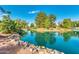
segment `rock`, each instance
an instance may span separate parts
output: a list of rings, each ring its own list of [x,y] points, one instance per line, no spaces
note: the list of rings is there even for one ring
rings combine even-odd
[[[36,46],[32,45],[30,45],[30,48],[36,48]]]
[[[18,46],[12,45],[14,46],[11,45],[7,45],[9,46],[4,46],[0,47],[0,54],[11,54],[16,53],[16,51],[18,48]]]
[[[17,54],[32,54],[31,50],[30,52],[29,49],[19,49],[17,52]]]
[[[28,49],[32,52],[33,49],[31,48]]]
[[[39,53],[40,54],[44,54],[44,51],[40,50]]]
[[[38,53],[38,49],[34,48],[33,50],[32,48],[32,52],[33,54],[37,54]]]
[[[38,48],[45,49],[45,47],[43,46],[38,46],[40,47]]]
[[[14,39],[18,38],[19,40],[20,36],[19,34],[13,34],[9,36],[8,39]]]
[[[53,50],[52,49],[48,49],[48,51],[52,52]]]
[[[49,53],[51,54],[55,54],[55,52],[53,51],[51,52]]]
[[[44,49],[44,53],[47,54],[49,54],[47,50],[48,49]]]
[[[48,54],[47,50],[45,49],[40,49],[39,52],[39,54]]]
[[[56,50],[54,50],[55,54],[60,54],[60,52]]]
[[[62,51],[61,54],[64,54]]]

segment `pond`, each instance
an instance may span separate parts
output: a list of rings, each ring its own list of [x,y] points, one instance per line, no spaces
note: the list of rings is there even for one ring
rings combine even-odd
[[[64,52],[66,54],[79,54],[79,32],[77,31],[67,32],[63,33],[53,32],[46,32],[42,33],[30,31],[29,31],[20,39],[23,41],[25,41],[38,46],[44,46],[51,49],[55,49],[59,51]]]

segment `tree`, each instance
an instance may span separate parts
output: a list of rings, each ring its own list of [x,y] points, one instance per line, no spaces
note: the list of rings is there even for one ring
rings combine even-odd
[[[56,22],[56,16],[52,14],[51,13],[48,17],[50,21],[50,27],[53,27],[51,28],[56,27],[55,20]]]
[[[21,20],[21,27],[23,28],[27,28],[28,27],[28,23],[24,20]]]
[[[20,34],[25,32],[21,29],[28,27],[27,26],[27,22],[22,20],[12,20],[10,17],[11,12],[9,11],[4,10],[1,6],[0,9],[3,14],[4,12],[3,18],[0,22],[0,31],[4,33],[19,33]]]
[[[51,23],[49,19],[46,19],[44,23],[44,27],[48,29],[49,28]]]
[[[39,28],[48,28],[55,27],[56,26],[55,22],[56,18],[56,16],[51,14],[47,16],[44,12],[39,12],[37,15],[35,22],[36,20],[36,26]]]
[[[21,29],[27,28],[28,24],[26,21],[17,19],[17,20],[14,21],[16,25],[17,28],[23,28]]]
[[[7,16],[3,16],[3,18],[1,22],[1,30],[6,33],[11,33],[15,31],[15,25],[13,21],[11,20],[9,15],[5,15]]]
[[[9,15],[5,15],[7,16],[3,16],[3,18],[1,22],[0,23],[0,30],[4,33],[14,33],[23,32],[22,29],[26,27],[24,26],[27,26],[27,23],[23,21],[21,21],[15,20],[15,21],[11,19]]]
[[[72,23],[71,19],[64,19],[63,22],[62,21],[59,25],[64,28],[72,28]]]
[[[43,12],[39,12],[37,15],[36,19],[35,20],[36,26],[39,28],[44,28],[45,27],[44,24],[45,19],[46,21],[47,15]]]
[[[51,22],[55,22],[56,20],[56,16],[52,14],[51,14],[48,16]]]

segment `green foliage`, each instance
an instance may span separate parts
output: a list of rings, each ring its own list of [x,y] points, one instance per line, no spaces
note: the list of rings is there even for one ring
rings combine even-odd
[[[68,28],[72,28],[72,23],[71,19],[64,19],[62,23],[58,24],[61,26],[59,27]]]
[[[2,28],[0,28],[3,32],[4,33],[11,33],[15,31],[14,28],[15,30],[14,23],[10,18],[9,16],[3,16],[3,20],[1,21],[0,26]]]
[[[44,27],[47,28],[51,27],[50,26],[50,22],[51,23],[49,19],[46,19],[44,23]]]
[[[18,30],[15,32],[22,36],[27,33],[25,32],[27,31],[25,31],[21,29],[19,30]]]
[[[12,20],[11,19],[9,15],[5,16],[3,16],[3,18],[1,22],[0,23],[0,30],[4,33],[18,33],[18,31],[19,31],[23,32],[21,31],[24,27],[25,29],[27,25],[27,23],[23,21],[19,21],[15,20],[16,21]]]
[[[56,20],[56,16],[51,14],[48,16],[51,22],[53,21],[54,23]]]
[[[17,28],[27,28],[28,24],[29,23],[25,23],[27,22],[23,20],[18,20],[18,19],[14,21],[16,25]]]
[[[79,27],[79,21],[73,21],[72,23],[73,27]]]
[[[35,19],[36,23],[35,21],[37,27],[40,28],[48,28],[55,27],[57,25],[55,23],[56,17],[53,15],[52,14],[47,16],[44,12],[40,12],[37,14],[36,21]]]
[[[55,43],[56,42],[55,33],[53,32],[43,32],[45,33],[36,32],[36,36],[35,39],[38,45],[41,46],[46,46],[46,44],[50,44],[51,45]]]
[[[47,15],[43,12],[39,12],[37,15],[36,19],[35,20],[36,26],[39,28],[44,28],[44,22],[47,17]]]
[[[72,21],[69,19],[64,19],[63,22],[59,23],[59,26],[63,28],[70,28],[75,27],[79,27],[79,21]]]
[[[69,32],[70,33],[67,32],[62,34],[65,42],[69,41],[69,40],[71,37],[71,33]]]
[[[56,16],[51,14],[49,15],[48,16],[50,24],[50,28],[52,28],[56,27],[55,20],[56,22]]]

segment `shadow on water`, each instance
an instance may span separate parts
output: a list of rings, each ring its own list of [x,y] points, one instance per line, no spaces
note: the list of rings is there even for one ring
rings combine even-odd
[[[33,31],[30,31],[31,35],[31,36],[35,36],[33,35],[37,32]]]
[[[17,33],[22,36],[27,34],[27,31],[22,30],[18,30]]]
[[[64,39],[63,38],[64,42],[65,42],[69,41],[71,37],[71,33],[69,32],[65,32],[67,33],[63,33],[61,34]]]
[[[73,31],[72,34],[72,36],[74,36],[79,38],[79,31]]]
[[[37,43],[37,45],[42,46],[46,46],[46,44],[51,44],[51,45],[55,43],[56,41],[55,37],[55,33],[51,33],[47,32],[42,33],[36,32],[36,36],[35,39]]]

